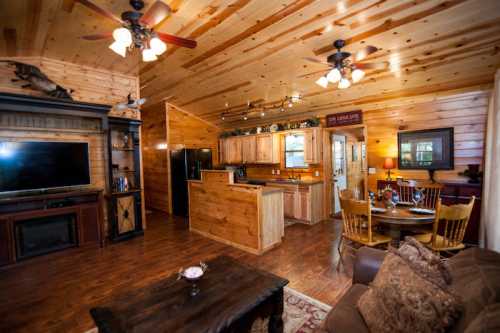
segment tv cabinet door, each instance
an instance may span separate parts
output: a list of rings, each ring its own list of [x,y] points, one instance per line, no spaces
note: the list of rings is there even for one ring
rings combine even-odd
[[[13,247],[11,233],[10,223],[8,220],[0,218],[0,241],[0,256],[0,266],[9,264],[14,262],[14,256],[12,252]]]
[[[99,242],[100,238],[100,226],[99,221],[100,217],[98,205],[89,205],[85,206],[82,206],[80,212],[80,224],[82,229],[81,238],[81,244],[94,243]]]

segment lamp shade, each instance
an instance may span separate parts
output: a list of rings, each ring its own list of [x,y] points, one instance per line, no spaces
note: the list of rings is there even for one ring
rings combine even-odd
[[[386,158],[385,158],[383,166],[384,169],[394,169],[395,167],[393,158],[388,157]]]

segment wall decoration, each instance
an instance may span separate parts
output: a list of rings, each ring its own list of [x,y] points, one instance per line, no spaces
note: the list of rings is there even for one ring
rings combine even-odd
[[[359,124],[363,123],[362,114],[362,110],[357,110],[355,111],[345,112],[328,115],[326,117],[326,127],[332,127],[345,126]]]
[[[304,128],[318,127],[320,124],[319,118],[311,118],[306,120],[286,123],[280,123],[262,126],[250,128],[245,130],[237,129],[230,131],[226,131],[221,133],[220,138],[226,138],[232,136],[246,135],[253,134],[266,133],[283,131]]]

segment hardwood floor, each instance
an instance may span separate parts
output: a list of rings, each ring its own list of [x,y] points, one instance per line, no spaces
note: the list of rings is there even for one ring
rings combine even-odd
[[[290,287],[329,304],[334,304],[350,281],[349,273],[337,272],[335,268],[338,260],[337,245],[341,224],[333,220],[321,222],[313,226],[295,224],[286,228],[284,241],[280,246],[261,256],[255,256],[189,232],[184,220],[170,218],[162,213],[155,212],[148,215],[148,228],[143,237],[101,248],[80,248],[36,258],[0,271],[0,332],[84,332],[94,326],[88,310],[106,298],[131,288],[139,288],[166,277],[178,271],[180,267],[225,254],[236,258],[247,264],[272,272],[290,280]]]

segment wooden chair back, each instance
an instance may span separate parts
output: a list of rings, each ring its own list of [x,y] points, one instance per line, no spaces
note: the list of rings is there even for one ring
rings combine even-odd
[[[339,188],[338,192],[338,195],[340,199],[355,199],[355,192],[350,189],[344,189],[340,190]]]
[[[363,201],[351,199],[343,199],[341,196],[340,200],[342,209],[343,227],[343,232],[348,238],[355,239],[360,239],[365,238],[368,232],[368,242],[372,242],[372,236],[371,207],[368,201]]]
[[[448,206],[441,204],[441,199],[438,199],[436,207],[436,219],[433,228],[433,232],[431,242],[433,249],[445,248],[452,248],[460,245],[463,241],[465,233],[475,201],[475,197],[473,196],[468,204],[460,204]],[[437,239],[438,232],[441,234],[439,238],[442,240],[438,244]]]
[[[416,188],[420,189],[424,189],[423,193],[424,197],[420,205],[424,207],[424,208],[435,209],[438,200],[442,189],[444,185],[437,183],[427,183],[410,180],[408,181],[398,182],[400,201],[408,202],[412,202],[413,198],[413,194]]]

